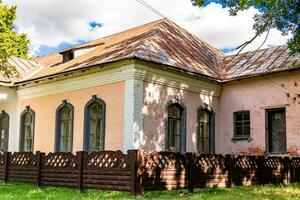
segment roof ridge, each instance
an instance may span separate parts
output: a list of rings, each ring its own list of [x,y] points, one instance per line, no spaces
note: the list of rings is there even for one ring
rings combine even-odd
[[[132,36],[127,38],[116,43],[114,43],[104,48],[108,48],[116,45],[119,43],[121,43],[125,41],[129,41],[131,39],[135,37],[138,37],[134,35]],[[98,59],[97,56],[95,57],[91,57],[87,60],[77,63],[76,64],[90,63],[94,62]],[[97,47],[86,54],[93,54],[93,53],[98,51],[100,47],[101,46],[95,46]],[[155,30],[157,29],[150,29],[141,34],[139,35],[150,33],[154,31]],[[133,56],[135,56],[135,55],[140,49],[140,48],[135,51],[134,50]],[[85,54],[81,55],[77,57],[79,58],[87,55]],[[73,65],[66,68],[67,69],[72,68],[73,66]],[[145,41],[147,39],[145,38],[141,40]],[[74,61],[76,59],[75,57]]]
[[[203,61],[207,59],[204,55],[203,59],[200,59],[202,63],[201,66],[202,64],[201,68],[206,71],[208,70],[203,68],[203,67],[204,66],[205,66],[205,61]],[[190,56],[196,59],[195,57],[196,56],[192,54],[187,50],[186,50],[183,48],[182,50],[186,52]],[[179,35],[180,33],[183,29],[180,29],[180,26],[175,26],[176,29],[177,27],[176,33],[177,31]],[[210,70],[217,74],[219,73],[217,72],[216,72],[214,67],[216,67],[214,66],[212,67],[208,67]],[[182,37],[188,38],[189,35],[193,37],[194,36],[188,33],[190,32],[185,31],[188,35],[182,35]],[[160,29],[157,30],[161,32],[161,34],[165,35],[164,31],[163,31]],[[201,52],[195,51],[198,55],[202,54]],[[169,24],[168,24],[171,28],[174,26],[171,26],[176,23],[172,23],[171,25]],[[169,36],[173,39],[177,39],[175,38],[171,35]],[[191,41],[189,42],[194,43],[194,41]],[[181,57],[176,56],[177,57],[178,57],[179,60],[180,58]],[[196,48],[196,49],[200,50],[201,49]],[[202,45],[202,43],[199,44]]]
[[[199,37],[199,36],[192,33],[186,30],[182,27],[176,23],[171,20],[167,18],[168,19],[164,20],[172,24],[182,31],[188,34],[205,44],[206,48],[207,47],[214,52],[218,52],[216,53],[220,54],[220,56],[224,55],[224,53],[215,47],[211,44]]]
[[[45,56],[50,55],[54,53],[62,52],[76,48],[81,47],[90,46],[92,42],[97,42],[98,40],[103,40],[108,37],[112,37],[117,35],[120,34],[127,32],[134,31],[132,30],[138,29],[144,26],[148,26],[152,24],[153,24],[153,26],[162,22],[166,20],[168,18],[164,18],[157,20],[153,21],[143,24],[133,27],[117,32],[106,36],[94,39],[89,41],[82,44],[78,44],[68,48],[63,49],[59,51],[55,51],[55,52],[48,54],[42,56]],[[99,41],[100,44],[95,44],[95,46],[97,46],[101,44],[101,42]]]

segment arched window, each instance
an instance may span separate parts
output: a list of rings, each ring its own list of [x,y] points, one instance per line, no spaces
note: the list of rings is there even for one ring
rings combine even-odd
[[[177,103],[173,103],[168,106],[168,113],[167,132],[167,136],[166,140],[167,144],[167,150],[178,152],[182,152],[181,153],[185,152],[185,120],[184,107]]]
[[[69,103],[65,100],[64,100],[61,105],[57,108],[56,115],[56,143],[55,147],[56,152],[72,152],[73,138],[73,125],[74,107]]]
[[[207,108],[202,107],[198,109],[198,119],[197,144],[197,148],[200,153],[214,153],[214,113],[210,108],[206,107]]]
[[[21,132],[20,137],[20,151],[33,151],[34,139],[34,132],[35,114],[34,112],[28,105],[25,110],[22,112],[21,117],[21,126],[20,128]]]
[[[8,151],[8,145],[9,129],[9,115],[4,111],[3,110],[0,114],[0,151]]]
[[[90,101],[86,104],[85,108],[85,112],[84,143],[84,150],[89,152],[94,151],[100,151],[104,150],[105,144],[105,120],[106,106],[105,102],[101,99],[96,97],[96,95],[94,95]]]

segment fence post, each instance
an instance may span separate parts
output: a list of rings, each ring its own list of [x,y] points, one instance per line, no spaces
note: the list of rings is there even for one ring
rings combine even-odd
[[[285,178],[284,182],[285,184],[289,184],[291,181],[291,161],[289,157],[284,157],[284,164]]]
[[[233,183],[232,174],[233,176],[233,162],[234,156],[232,155],[227,154],[225,157],[225,163],[228,173],[227,187],[231,187]]]
[[[189,152],[185,154],[186,170],[186,182],[187,180],[186,186],[189,192],[193,192],[194,190],[193,171],[194,173],[194,160],[195,158],[194,153]]]
[[[127,154],[128,153],[130,157],[130,163],[131,181],[131,193],[133,196],[137,196],[141,194],[141,190],[139,182],[138,173],[138,152],[140,151],[136,150],[128,150]]]
[[[83,151],[78,151],[77,153],[76,151],[76,156],[78,160],[78,173],[77,188],[79,192],[80,190],[80,193],[83,189],[83,166],[84,156],[85,152]]]
[[[265,165],[264,167],[265,163],[265,156],[259,156],[258,159],[258,168],[260,169],[259,178],[259,184],[265,184],[266,181],[264,180],[265,178]]]
[[[40,152],[41,151],[36,151],[36,186],[39,187],[41,186],[41,170],[42,160],[42,156],[45,154]]]
[[[10,160],[11,152],[4,152],[4,171],[3,180],[6,185],[8,181],[8,173],[10,162]]]

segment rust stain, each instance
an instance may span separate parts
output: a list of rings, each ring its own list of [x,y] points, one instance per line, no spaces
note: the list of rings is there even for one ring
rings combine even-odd
[[[266,153],[265,149],[264,148],[256,147],[250,147],[244,150],[239,151],[238,155],[239,154],[246,155],[265,155]]]
[[[298,54],[290,55],[289,49],[286,44],[281,46],[273,47],[265,49],[243,53],[239,55],[232,55],[223,57],[219,62],[219,66],[223,68],[223,73],[221,78],[224,80],[231,80],[245,78],[252,76],[263,74],[288,70],[296,68],[300,68],[300,55]]]
[[[291,156],[300,156],[300,149],[295,145],[290,145],[288,149],[287,150],[287,154],[289,154]]]

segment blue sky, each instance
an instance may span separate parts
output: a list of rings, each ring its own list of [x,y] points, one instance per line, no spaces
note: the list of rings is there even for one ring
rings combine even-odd
[[[51,46],[41,45],[36,53],[39,56],[44,55],[55,52],[59,51],[63,49],[69,48],[73,46],[82,44],[88,42],[87,40],[80,39],[71,43],[70,43],[66,41],[61,42],[61,43],[56,46]],[[101,22],[93,21],[92,21],[88,23],[88,26],[91,31],[96,30],[94,29],[100,28],[104,26]]]
[[[5,3],[17,6],[17,18],[16,23],[17,31],[27,33],[31,43],[31,54],[36,55],[43,55],[53,52],[118,32],[146,23],[159,19],[159,16],[140,4],[135,0],[124,0],[116,2],[109,0],[63,0],[65,1],[57,0],[4,0]],[[254,32],[252,29],[253,17],[258,11],[253,8],[242,12],[237,17],[229,16],[228,11],[224,6],[215,3],[221,0],[216,0],[212,1],[203,8],[194,7],[190,0],[146,0],[146,2],[173,21],[195,35],[208,42],[227,53],[233,53],[236,47],[253,36]],[[278,30],[272,30],[267,41],[264,46],[277,45],[284,44],[288,37],[283,37]],[[260,46],[264,38],[264,34],[259,38],[244,50],[252,50]]]
[[[69,48],[75,45],[81,44],[87,42],[83,40],[79,40],[78,42],[73,43],[63,42],[61,43],[56,46],[52,46],[40,45],[39,50],[36,52],[38,56],[43,55],[49,54],[55,52],[59,51],[63,49]]]

